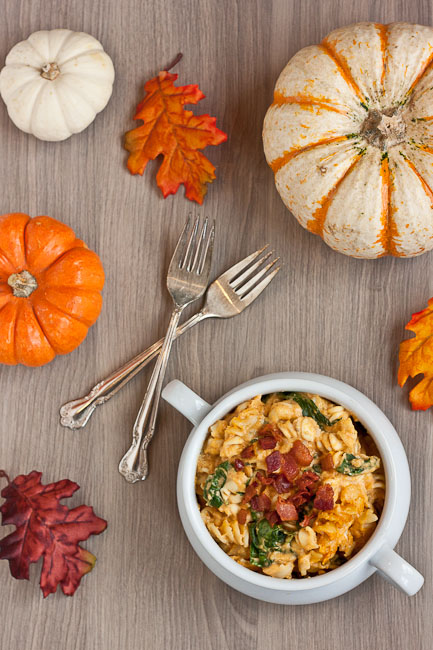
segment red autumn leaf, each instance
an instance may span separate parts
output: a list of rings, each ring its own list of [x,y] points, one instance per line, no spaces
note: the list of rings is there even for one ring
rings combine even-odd
[[[205,97],[198,85],[174,86],[178,75],[164,70],[144,85],[146,95],[138,106],[134,119],[143,121],[142,125],[125,133],[125,147],[130,153],[127,164],[129,171],[133,174],[142,174],[148,162],[162,153],[164,159],[155,178],[165,198],[170,194],[175,194],[182,183],[185,187],[185,196],[201,205],[207,190],[206,184],[215,180],[215,168],[199,150],[209,145],[217,145],[227,140],[227,135],[216,127],[216,118],[205,115],[196,116],[190,111],[184,109],[184,104],[196,104]]]
[[[86,540],[91,534],[99,534],[105,530],[107,522],[95,515],[91,507],[82,505],[72,509],[58,503],[62,498],[69,497],[80,488],[78,484],[67,479],[46,485],[41,484],[41,473],[34,471],[27,475],[19,475],[11,482],[5,472],[0,469],[0,477],[5,477],[8,481],[8,485],[2,489],[0,495],[6,500],[0,508],[3,525],[11,524],[16,526],[16,530],[0,540],[0,559],[8,559],[12,576],[18,579],[29,579],[29,565],[43,557],[40,584],[44,597],[55,592],[59,584],[66,595],[73,595],[80,583],[82,577],[93,569],[96,559],[93,554],[79,546],[78,542]]]

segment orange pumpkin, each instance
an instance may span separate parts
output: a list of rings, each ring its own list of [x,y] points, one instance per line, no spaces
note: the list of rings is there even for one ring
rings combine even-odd
[[[96,321],[102,306],[101,290],[104,284],[104,271],[99,257],[77,238],[73,230],[64,224],[47,216],[30,217],[21,213],[0,215],[0,363],[13,365],[19,363],[29,366],[40,366],[49,362],[58,354],[66,354],[75,349],[86,337],[89,327]]]

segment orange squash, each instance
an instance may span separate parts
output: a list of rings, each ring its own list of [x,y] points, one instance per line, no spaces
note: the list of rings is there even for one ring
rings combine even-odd
[[[40,366],[50,362],[57,354],[67,354],[76,348],[85,338],[89,328],[98,318],[102,305],[101,291],[104,284],[104,271],[99,257],[77,238],[73,230],[64,224],[47,216],[30,217],[21,213],[0,215],[0,363],[12,365]]]

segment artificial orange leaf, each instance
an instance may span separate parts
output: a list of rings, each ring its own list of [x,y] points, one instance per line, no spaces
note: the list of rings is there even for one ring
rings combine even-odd
[[[44,597],[55,592],[59,584],[66,595],[72,596],[79,585],[82,577],[93,569],[96,559],[93,554],[79,546],[78,542],[86,540],[91,534],[98,534],[105,530],[107,522],[95,515],[92,508],[84,505],[71,509],[59,503],[60,499],[70,496],[79,488],[78,484],[67,479],[46,485],[42,485],[40,472],[34,471],[27,475],[19,475],[12,482],[4,471],[0,469],[0,477],[7,478],[8,484],[0,494],[6,500],[0,508],[3,525],[11,524],[16,526],[16,530],[0,540],[0,559],[8,559],[12,576],[18,579],[29,579],[29,565],[43,557],[40,584]]]
[[[433,298],[428,301],[428,307],[421,311],[413,314],[411,319],[405,328],[415,333],[414,337],[400,343],[398,381],[400,386],[403,386],[408,378],[423,374],[424,378],[409,392],[409,399],[413,410],[425,410],[433,405]]]
[[[162,191],[164,198],[171,194],[175,194],[182,183],[185,187],[185,196],[189,199],[201,204],[207,191],[206,185],[215,179],[215,167],[199,150],[209,145],[217,145],[227,140],[227,135],[216,127],[216,118],[205,115],[196,116],[190,111],[184,109],[184,104],[196,104],[205,97],[197,85],[174,86],[177,75],[164,70],[144,85],[146,94],[143,100],[138,106],[134,119],[143,121],[142,125],[126,133],[125,147],[130,153],[127,164],[129,171],[133,174],[142,174],[149,160],[154,160],[158,155],[163,154],[163,160],[156,177],[157,183]]]

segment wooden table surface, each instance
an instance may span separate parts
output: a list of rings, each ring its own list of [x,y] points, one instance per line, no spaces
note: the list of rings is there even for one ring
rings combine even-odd
[[[1,650],[114,650],[127,648],[213,650],[233,649],[430,649],[432,625],[432,412],[410,412],[406,392],[396,382],[398,346],[411,313],[422,309],[433,292],[432,253],[413,259],[354,260],[331,251],[321,240],[301,228],[281,203],[262,152],[261,125],[280,69],[299,48],[319,42],[332,28],[361,20],[432,23],[432,2],[393,0],[104,0],[1,0],[0,61],[14,44],[36,30],[62,27],[89,32],[101,40],[116,69],[114,92],[106,109],[87,130],[61,143],[45,143],[17,130],[0,104],[0,213],[18,211],[50,215],[66,222],[101,256],[106,272],[103,312],[84,343],[76,351],[41,368],[5,367],[0,368],[1,413],[0,464],[11,476],[39,469],[47,482],[67,477],[82,485],[70,504],[88,503],[109,522],[107,532],[83,544],[99,558],[93,572],[85,577],[73,599],[58,593],[44,600],[38,586],[39,567],[32,566],[30,582],[12,580],[7,562],[0,562]],[[396,550],[424,574],[427,583],[418,595],[409,599],[377,575],[339,599],[315,605],[293,608],[263,603],[241,595],[218,580],[198,559],[183,533],[175,502],[176,467],[191,426],[165,402],[160,411],[159,430],[151,448],[151,475],[144,484],[127,485],[117,472],[117,462],[129,444],[131,428],[150,374],[146,370],[95,415],[86,429],[76,433],[59,426],[59,405],[86,392],[91,385],[162,335],[172,306],[164,285],[164,273],[181,225],[190,210],[216,218],[218,227],[213,269],[215,275],[268,241],[285,260],[284,270],[258,302],[243,315],[229,321],[210,321],[191,331],[173,347],[167,379],[179,378],[210,402],[244,380],[270,372],[288,370],[312,371],[335,377],[360,389],[385,411],[401,436],[411,466],[413,494],[408,522]],[[205,151],[218,170],[202,208],[185,200],[183,189],[164,201],[154,181],[158,163],[150,163],[143,177],[133,177],[126,171],[122,137],[133,125],[132,116],[145,81],[166,65],[180,50],[185,57],[177,67],[181,83],[198,83],[207,97],[197,109],[218,116],[217,124],[229,134],[228,143]]]

